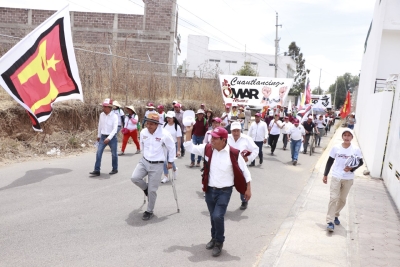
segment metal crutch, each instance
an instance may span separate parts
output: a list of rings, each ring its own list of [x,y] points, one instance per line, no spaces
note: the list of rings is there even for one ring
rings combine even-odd
[[[173,189],[174,197],[176,201],[177,209],[178,214],[180,211],[178,203],[177,194],[175,184],[175,171],[174,173],[173,169],[169,169],[171,170],[168,170],[168,177],[171,182],[171,184]]]

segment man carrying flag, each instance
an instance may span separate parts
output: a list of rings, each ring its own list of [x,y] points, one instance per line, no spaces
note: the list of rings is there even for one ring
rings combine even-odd
[[[71,30],[68,6],[53,15],[35,29],[3,56],[0,60],[0,85],[21,105],[26,109],[30,117],[34,130],[41,131],[40,122],[46,121],[52,113],[52,106],[54,102],[75,99],[83,100],[81,83],[79,77],[74,51],[71,34]]]

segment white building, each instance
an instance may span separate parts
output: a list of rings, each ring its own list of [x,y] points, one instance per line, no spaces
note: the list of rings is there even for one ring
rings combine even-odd
[[[189,35],[188,40],[186,66],[186,75],[190,77],[196,76],[199,77],[211,78],[215,77],[216,72],[220,71],[223,74],[232,74],[240,69],[244,65],[245,61],[250,63],[258,73],[258,76],[265,77],[274,77],[275,73],[275,69],[274,64],[276,56],[272,55],[249,53],[214,50],[209,50],[209,39],[207,36]],[[289,56],[278,56],[278,64],[277,78],[293,78],[295,73],[296,67],[295,61]]]
[[[400,112],[400,84],[397,78],[400,71],[400,15],[399,17],[400,0],[376,0],[373,19],[366,40],[356,105],[356,120],[355,131],[371,176],[383,178],[387,187],[397,206],[400,210]]]

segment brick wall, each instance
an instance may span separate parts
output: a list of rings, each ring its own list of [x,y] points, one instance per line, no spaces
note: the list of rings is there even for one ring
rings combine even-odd
[[[171,20],[173,15],[172,12],[173,0],[159,1],[161,0],[143,0],[145,3],[145,30],[168,31],[170,30],[171,24]]]
[[[55,11],[47,10],[32,10],[32,24],[34,25],[38,25],[45,21],[48,18],[55,13]],[[27,10],[26,12],[28,12]]]
[[[10,8],[0,8],[0,23],[12,23],[27,24],[28,22],[28,11],[24,9]]]
[[[79,12],[74,12],[74,27],[81,27],[98,28],[109,29],[113,29],[114,18],[114,14],[104,13],[99,13]]]
[[[143,16],[141,15],[135,15],[119,14],[118,17],[118,29],[124,29],[139,30],[143,30]]]

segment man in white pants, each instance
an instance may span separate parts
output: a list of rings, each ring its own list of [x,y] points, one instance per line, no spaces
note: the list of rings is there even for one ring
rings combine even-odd
[[[146,122],[146,128],[140,132],[140,140],[143,153],[143,157],[139,162],[132,174],[131,181],[140,188],[142,189],[148,198],[148,202],[147,211],[144,212],[142,219],[147,221],[153,217],[153,211],[157,195],[157,190],[160,183],[160,177],[162,176],[165,158],[163,146],[166,146],[169,161],[167,165],[167,169],[171,169],[176,153],[175,143],[172,137],[168,131],[161,127],[159,127],[159,113],[149,113],[145,120]],[[148,184],[143,180],[148,175]]]
[[[252,138],[245,134],[241,133],[241,124],[238,122],[231,122],[231,134],[229,134],[227,139],[228,145],[239,150],[241,155],[248,166],[255,158],[256,158],[259,152],[259,147],[255,143]],[[243,194],[240,194],[240,198],[242,202],[240,209],[244,210],[248,207],[248,202]],[[249,153],[252,154],[245,155]]]

